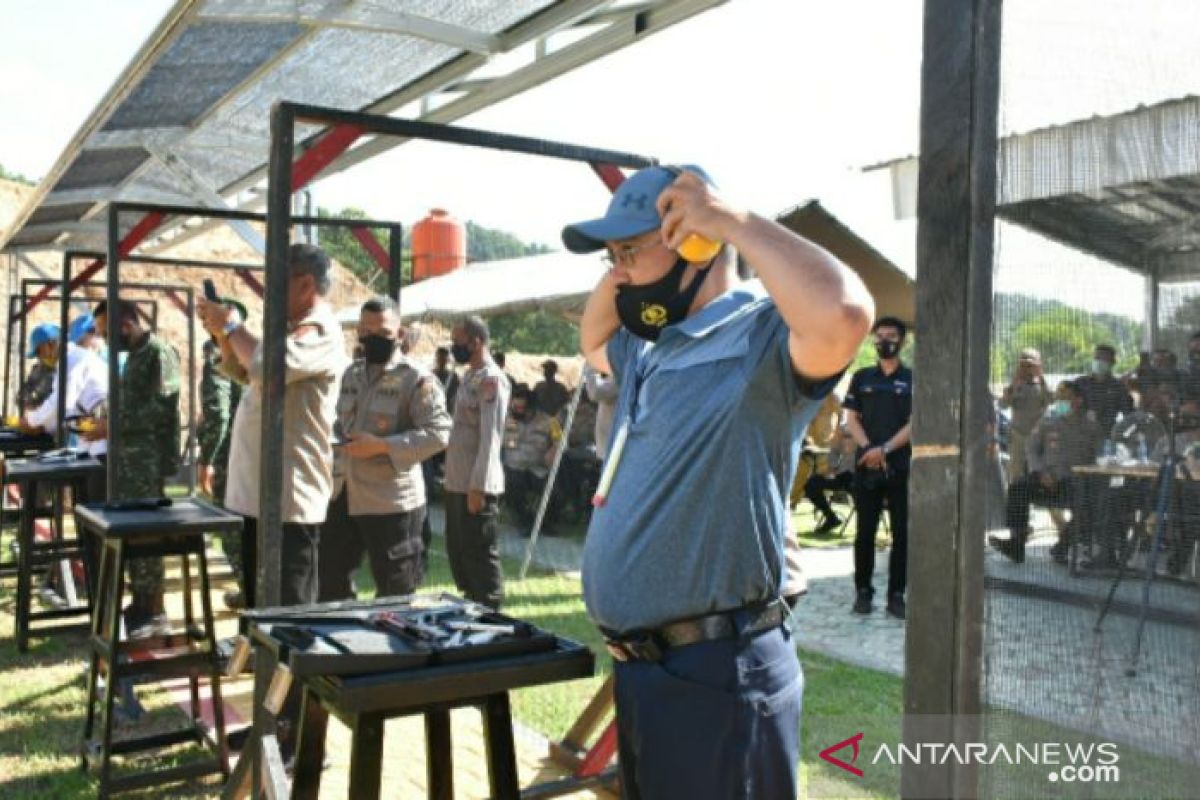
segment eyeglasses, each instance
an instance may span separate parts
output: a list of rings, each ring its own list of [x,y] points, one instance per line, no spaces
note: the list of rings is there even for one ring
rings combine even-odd
[[[649,248],[662,244],[658,239],[653,239],[640,245],[632,246],[622,246],[616,252],[608,251],[600,257],[602,261],[607,267],[611,268],[619,264],[625,266],[631,266],[634,262],[638,253]]]

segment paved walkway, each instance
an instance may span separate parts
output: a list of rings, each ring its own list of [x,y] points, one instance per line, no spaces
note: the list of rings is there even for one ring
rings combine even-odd
[[[1200,759],[1200,626],[1147,621],[1135,676],[1126,676],[1137,633],[1137,617],[1127,613],[1111,613],[1098,633],[1094,630],[1099,606],[1110,585],[1109,578],[1070,576],[1064,568],[1052,563],[1047,552],[1052,539],[1043,537],[1031,541],[1025,564],[1017,565],[989,550],[985,567],[988,578],[1001,578],[1039,590],[1053,589],[1072,593],[1076,600],[1070,603],[991,588],[985,593],[985,692],[989,705],[1087,732],[1097,733],[1178,757]],[[885,596],[888,552],[877,550],[875,613],[863,617],[850,612],[853,599],[853,552],[849,546],[805,549],[803,560],[810,591],[796,609],[798,645],[838,660],[898,675],[904,673],[905,624],[886,615],[879,599]],[[1156,581],[1151,598],[1155,606],[1200,620],[1200,587]],[[580,562],[581,542],[545,537],[539,541],[533,562],[544,567],[575,570]],[[507,557],[523,558],[528,540],[510,528],[502,531],[502,550]],[[1125,580],[1116,597],[1135,607],[1140,603],[1143,582],[1137,574]]]

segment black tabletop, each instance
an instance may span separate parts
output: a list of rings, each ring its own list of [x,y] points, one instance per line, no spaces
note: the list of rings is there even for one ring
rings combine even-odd
[[[103,471],[106,466],[92,456],[56,456],[48,457],[48,454],[21,459],[8,459],[5,463],[5,481],[11,483],[26,483],[31,481],[46,482],[78,479]]]
[[[55,446],[54,438],[44,433],[30,434],[15,428],[5,427],[0,427],[0,452],[6,455],[13,454],[49,450]]]
[[[211,505],[195,498],[175,499],[171,505],[151,510],[141,509],[133,510],[106,508],[104,503],[90,503],[77,506],[75,512],[78,522],[90,530],[109,536],[118,536],[126,534],[167,533],[198,533],[240,530],[243,523],[242,517]]]
[[[547,633],[553,640],[549,647],[532,652],[504,654],[467,661],[448,661],[435,664],[352,675],[297,675],[337,711],[343,713],[386,711],[405,713],[436,705],[452,704],[528,686],[593,676],[594,656],[584,645]],[[303,607],[264,609],[246,612],[251,640],[286,663],[293,660],[285,645],[269,634],[274,624],[303,619],[310,623],[323,618],[353,619],[372,610],[389,610],[414,600],[438,604],[458,599],[448,595],[419,595],[412,598],[387,598],[376,601],[327,604]]]

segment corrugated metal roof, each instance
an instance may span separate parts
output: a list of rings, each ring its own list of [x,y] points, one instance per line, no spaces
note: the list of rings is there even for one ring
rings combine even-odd
[[[0,242],[3,250],[55,248],[104,249],[103,212],[110,200],[261,209],[263,199],[244,191],[266,181],[270,107],[278,100],[386,114],[419,102],[419,119],[445,123],[472,113],[715,6],[726,0],[647,0],[639,2],[604,0],[178,0],[78,132]],[[399,143],[381,136],[347,152],[324,171],[327,176]],[[498,74],[493,56],[528,52],[509,71]],[[298,142],[320,133],[313,125],[297,129]],[[173,236],[169,228],[159,233],[158,244]],[[156,250],[154,239],[142,249]]]
[[[1006,137],[999,142],[997,215],[1074,248],[1169,282],[1200,278],[1200,97],[1186,96],[1108,116],[1100,116]],[[898,218],[916,215],[917,156],[877,165],[891,169]]]

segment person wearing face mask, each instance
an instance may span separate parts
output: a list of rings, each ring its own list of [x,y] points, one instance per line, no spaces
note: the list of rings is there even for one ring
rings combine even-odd
[[[361,307],[357,335],[364,355],[345,370],[340,387],[333,436],[342,443],[334,449],[334,490],[322,532],[319,559],[319,600],[323,602],[354,598],[353,578],[366,552],[379,597],[411,594],[419,587],[424,569],[422,529],[426,514],[426,497],[421,463],[446,448],[452,426],[441,382],[431,372],[403,354],[399,343],[405,337],[396,303],[386,296],[369,300]]]
[[[583,598],[613,657],[622,791],[626,797],[770,800],[795,797],[803,678],[789,624],[788,597],[796,591],[787,500],[806,427],[851,360],[873,317],[873,302],[859,278],[829,253],[774,222],[726,203],[701,168],[652,166],[631,174],[615,191],[603,217],[564,227],[563,242],[574,253],[605,251],[610,267],[587,299],[580,329],[581,348],[591,368],[614,377],[619,388],[613,436],[584,547]],[[739,253],[760,280],[741,282],[736,271]]]
[[[874,590],[872,582],[875,563],[875,541],[879,522],[886,502],[892,538],[892,548],[889,560],[886,611],[893,617],[904,620],[907,567],[908,485],[911,457],[912,370],[899,359],[907,333],[906,325],[895,317],[881,317],[872,328],[878,364],[858,370],[852,378],[843,406],[847,410],[846,427],[858,446],[853,495],[857,516],[857,526],[854,550],[856,598],[853,607],[854,614],[871,613]]]
[[[1059,563],[1066,563],[1071,535],[1091,536],[1092,526],[1089,511],[1096,506],[1092,482],[1073,473],[1072,467],[1094,463],[1105,437],[1103,428],[1086,413],[1086,399],[1078,381],[1065,381],[1058,386],[1051,412],[1039,422],[1026,442],[1028,474],[1010,482],[1006,506],[1006,523],[1011,535],[1006,539],[989,535],[990,545],[1015,562],[1024,562],[1026,541],[1029,535],[1030,504],[1069,509],[1073,512],[1070,524],[1050,550],[1051,557]]]
[[[1034,428],[1041,419],[1052,400],[1052,394],[1047,386],[1042,370],[1041,352],[1033,348],[1026,348],[1020,352],[1017,368],[1009,385],[1004,389],[999,402],[1000,409],[1011,409],[1012,421],[1009,436],[1009,481],[1025,476],[1026,470],[1025,445]]]
[[[102,301],[93,312],[97,332],[105,338],[109,347],[128,354],[120,379],[120,418],[122,437],[115,467],[120,477],[118,497],[109,497],[110,501],[164,497],[166,481],[180,468],[180,419],[179,414],[181,383],[180,358],[174,348],[149,328],[133,303],[122,301],[114,309]],[[131,559],[129,566],[132,601],[125,614],[128,637],[133,638],[169,634],[170,628],[163,604],[163,562],[161,557]],[[108,439],[107,418],[99,418],[82,436],[88,442]]]
[[[1105,343],[1095,346],[1090,374],[1077,378],[1076,382],[1083,393],[1088,414],[1091,419],[1099,424],[1106,435],[1110,432],[1118,415],[1127,414],[1134,409],[1133,397],[1125,386],[1114,374],[1114,367],[1116,360],[1115,348]]]
[[[461,379],[453,417],[453,426],[445,457],[446,548],[456,586],[469,599],[497,609],[504,598],[502,571],[497,543],[497,517],[500,498],[506,491],[501,457],[503,437],[511,386],[489,352],[490,331],[479,316],[468,316],[453,327],[451,352],[455,362],[469,366]]]
[[[534,393],[524,384],[518,384],[513,390],[506,424],[502,456],[505,478],[505,501],[515,514],[524,534],[530,532],[553,460],[556,444],[562,437],[562,430],[557,420],[538,407]],[[551,496],[546,512],[544,533],[551,535],[550,527],[556,522],[561,489],[557,485]],[[561,485],[568,485],[565,475]]]

